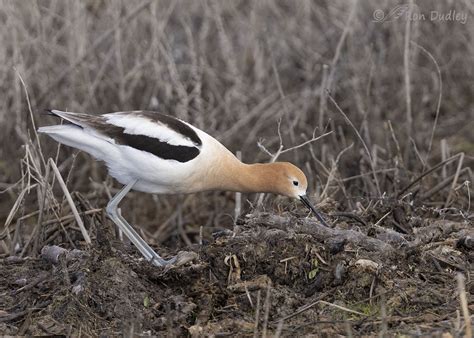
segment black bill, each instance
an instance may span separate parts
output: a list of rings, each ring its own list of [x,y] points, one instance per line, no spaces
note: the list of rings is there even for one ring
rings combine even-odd
[[[303,204],[307,207],[313,212],[316,217],[324,226],[329,227],[329,226],[324,219],[313,206],[309,200],[306,195],[301,195],[303,196],[299,196],[299,197]]]

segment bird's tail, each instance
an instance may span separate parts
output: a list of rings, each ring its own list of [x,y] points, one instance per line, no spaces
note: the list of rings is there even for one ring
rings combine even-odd
[[[90,124],[95,122],[98,121],[102,121],[103,118],[101,116],[97,116],[79,113],[67,112],[56,110],[46,110],[46,113],[50,115],[64,119],[66,122],[74,124],[78,126],[87,128]]]
[[[86,132],[82,127],[72,124],[64,124],[62,125],[55,125],[40,127],[37,132],[46,134],[58,142],[65,145],[79,149],[88,153],[99,159],[103,159],[107,158],[108,154],[113,153],[115,150],[110,143],[102,139],[96,137]]]

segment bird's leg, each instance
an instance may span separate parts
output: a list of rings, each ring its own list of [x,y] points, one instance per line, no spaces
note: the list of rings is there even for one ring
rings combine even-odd
[[[106,211],[109,217],[136,247],[145,258],[153,264],[157,266],[162,266],[174,263],[176,259],[175,257],[169,260],[165,260],[154,251],[119,213],[118,210],[118,205],[125,196],[133,187],[138,180],[134,180],[128,184],[111,199],[106,208]]]

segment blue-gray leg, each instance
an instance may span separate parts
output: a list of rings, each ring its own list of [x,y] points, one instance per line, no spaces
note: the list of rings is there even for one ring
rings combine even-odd
[[[154,251],[132,227],[118,212],[118,205],[125,196],[133,187],[137,181],[136,179],[128,184],[111,199],[106,208],[106,211],[109,217],[135,246],[146,259],[156,266],[163,266],[168,264],[172,264],[176,261],[176,257],[174,257],[169,260],[165,260]]]

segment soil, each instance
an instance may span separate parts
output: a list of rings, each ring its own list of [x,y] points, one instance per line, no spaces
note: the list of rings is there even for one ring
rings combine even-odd
[[[81,239],[80,232],[70,234],[72,244],[58,235],[55,241],[44,247],[40,257],[5,256],[0,263],[0,332],[7,335],[106,335],[233,336],[302,335],[306,334],[349,335],[441,335],[447,332],[453,335],[464,335],[466,328],[459,295],[463,291],[458,286],[459,272],[468,277],[463,282],[466,293],[472,298],[474,285],[471,279],[474,259],[472,222],[455,215],[440,215],[438,210],[383,201],[369,210],[339,214],[328,204],[323,209],[334,228],[324,228],[302,210],[277,214],[260,212],[247,215],[240,220],[237,232],[223,231],[203,240],[203,244],[187,247],[182,264],[160,268],[142,260],[134,248],[115,239],[112,223],[97,228],[92,245],[87,247]],[[100,221],[101,217],[86,215],[86,223]],[[173,254],[172,250],[160,247],[158,251],[168,257]],[[474,313],[474,304],[470,303],[467,310]]]

